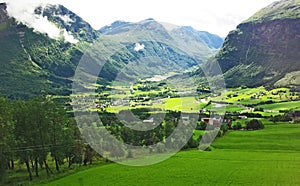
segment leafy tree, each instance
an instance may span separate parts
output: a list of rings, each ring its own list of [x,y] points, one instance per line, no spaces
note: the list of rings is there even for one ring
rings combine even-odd
[[[254,119],[252,120],[247,122],[246,125],[245,129],[248,130],[256,130],[263,129],[264,127],[264,126],[260,120]]]
[[[65,149],[64,145],[65,138],[64,140],[65,134],[64,136],[65,129],[67,125],[68,119],[65,111],[62,106],[59,105],[50,100],[48,100],[45,106],[46,111],[45,116],[47,118],[47,122],[49,122],[49,138],[51,146],[50,150],[51,154],[55,161],[56,169],[58,172],[60,169],[60,164],[62,164],[65,156]]]
[[[199,141],[197,141],[197,140],[193,138],[193,135],[189,140],[186,146],[188,148],[197,148],[199,145]]]
[[[85,147],[84,154],[84,159],[83,161],[84,165],[87,165],[88,161],[91,165],[93,161],[93,157],[97,154],[95,151],[90,145],[86,145]]]
[[[13,127],[13,123],[11,105],[7,99],[3,98],[0,97],[0,181],[4,178],[4,173],[7,167],[7,163],[9,162],[10,158],[10,152],[12,147],[10,142],[14,140],[12,135],[14,126]]]
[[[207,124],[206,122],[201,121],[197,123],[197,125],[196,129],[199,130],[206,130]]]
[[[20,161],[26,164],[27,172],[28,172],[29,180],[32,180],[32,173],[30,165],[30,161],[31,151],[30,149],[26,149],[25,147],[31,147],[32,145],[31,134],[31,130],[29,130],[30,126],[27,120],[28,108],[24,101],[20,100],[17,100],[14,104],[14,111],[15,131],[15,135],[17,143],[18,148],[19,146],[20,151],[18,151],[17,156],[19,157]]]
[[[63,134],[63,143],[65,158],[67,159],[68,163],[68,167],[71,167],[72,164],[75,163],[81,164],[82,161],[83,147],[84,146],[79,129],[77,127],[76,122],[75,120],[71,118],[67,124]]]
[[[242,127],[241,123],[238,122],[233,126],[233,130],[238,130],[242,129]]]

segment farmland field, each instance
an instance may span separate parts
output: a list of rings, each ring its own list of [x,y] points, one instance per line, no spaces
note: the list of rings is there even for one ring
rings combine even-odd
[[[258,108],[261,108],[271,110],[284,110],[295,109],[300,108],[300,101],[293,101],[289,102],[285,102],[272,104],[262,105],[258,106]]]
[[[116,164],[112,164],[94,168],[80,172],[50,183],[47,185],[197,185],[201,184],[208,185],[300,185],[300,125],[283,124],[267,125],[265,130],[257,131],[232,131],[224,137],[218,139],[214,142],[212,151],[201,151],[195,150],[183,151],[178,153],[168,160],[155,165],[144,167],[130,167]]]

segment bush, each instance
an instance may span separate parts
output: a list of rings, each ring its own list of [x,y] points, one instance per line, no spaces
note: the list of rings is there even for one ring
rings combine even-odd
[[[194,139],[192,138],[194,137],[191,137],[186,146],[188,147],[186,148],[197,148],[199,145],[199,141],[198,141]]]
[[[238,130],[242,129],[242,127],[241,123],[238,122],[233,126],[233,130]]]
[[[227,132],[229,127],[228,124],[222,124],[220,130],[224,132],[222,133],[226,133]]]
[[[263,129],[264,127],[264,126],[260,120],[254,119],[246,123],[246,125],[245,129],[250,130],[256,130]]]
[[[206,130],[207,125],[208,124],[202,121],[201,121],[197,123],[196,130]]]

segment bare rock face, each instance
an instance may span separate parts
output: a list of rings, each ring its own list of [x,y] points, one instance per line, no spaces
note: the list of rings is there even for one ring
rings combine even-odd
[[[8,17],[7,10],[6,11],[7,7],[6,3],[0,3],[0,24],[7,21]]]

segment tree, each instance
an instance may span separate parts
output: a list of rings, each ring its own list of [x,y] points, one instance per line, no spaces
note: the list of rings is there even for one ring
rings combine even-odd
[[[64,138],[63,143],[65,158],[67,159],[68,163],[68,167],[71,167],[72,164],[75,163],[81,164],[82,160],[83,148],[83,144],[80,132],[78,128],[77,127],[76,122],[75,120],[71,118],[67,124],[65,131],[64,129],[63,140]]]
[[[84,157],[83,161],[84,165],[87,165],[88,161],[90,165],[91,164],[92,164],[94,156],[97,154],[95,150],[89,145],[86,145],[84,151]]]
[[[247,122],[246,125],[245,129],[248,130],[256,130],[263,129],[264,127],[264,126],[260,120],[254,119],[252,120]]]
[[[17,154],[17,155],[20,159],[20,161],[25,163],[30,181],[32,180],[32,171],[30,166],[30,162],[32,155],[32,147],[34,147],[33,142],[32,136],[33,136],[32,132],[34,131],[34,126],[31,126],[31,125],[28,120],[28,116],[30,115],[29,110],[29,108],[25,101],[19,100],[17,100],[14,104],[14,111],[15,131],[15,139],[16,137],[17,145],[19,150]]]
[[[206,130],[207,124],[206,122],[201,121],[197,123],[197,125],[196,129],[199,130]]]
[[[12,115],[12,108],[10,103],[7,99],[3,98],[0,97],[0,181],[3,179],[5,171],[9,162],[11,158],[11,149],[12,147],[10,142],[14,142],[13,133],[14,125]]]
[[[56,171],[60,171],[60,166],[63,162],[65,156],[64,137],[65,128],[66,128],[68,120],[66,113],[66,112],[63,107],[54,102],[50,100],[46,100],[48,101],[45,103],[45,107],[44,109],[46,110],[45,117],[47,118],[47,122],[49,122],[49,131],[50,149],[51,155],[54,159],[55,163]]]
[[[233,126],[233,130],[238,130],[242,129],[242,127],[241,123],[238,122]]]

